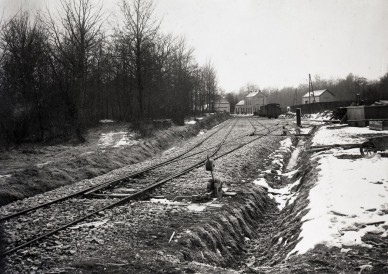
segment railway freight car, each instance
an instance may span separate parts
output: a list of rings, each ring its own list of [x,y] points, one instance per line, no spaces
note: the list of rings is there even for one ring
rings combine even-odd
[[[258,113],[260,117],[277,118],[281,113],[281,109],[279,104],[273,103],[272,104],[268,104],[260,107],[259,113]]]

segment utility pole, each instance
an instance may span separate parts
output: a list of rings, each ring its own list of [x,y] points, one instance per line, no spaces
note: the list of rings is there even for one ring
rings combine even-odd
[[[309,73],[309,104],[310,102],[310,93],[312,94],[313,102],[314,104],[315,102],[315,98],[314,94],[313,85],[311,80],[311,76]]]
[[[297,89],[295,89],[293,103],[293,105],[297,105]]]

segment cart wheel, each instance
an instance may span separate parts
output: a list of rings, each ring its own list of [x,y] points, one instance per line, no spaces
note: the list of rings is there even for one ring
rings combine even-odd
[[[360,151],[361,155],[365,158],[370,158],[374,157],[377,152],[377,149],[375,145],[371,142],[363,142],[360,147]]]

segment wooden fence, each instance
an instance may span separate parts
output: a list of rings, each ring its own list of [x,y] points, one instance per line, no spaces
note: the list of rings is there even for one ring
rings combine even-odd
[[[290,107],[292,112],[296,112],[296,108],[301,108],[302,114],[311,114],[321,112],[325,110],[334,110],[339,107],[346,107],[351,105],[353,101],[336,101],[334,102],[322,102],[306,104],[299,105],[295,105]]]

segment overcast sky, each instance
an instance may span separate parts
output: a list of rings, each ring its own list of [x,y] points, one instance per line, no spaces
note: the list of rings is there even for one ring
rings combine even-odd
[[[256,84],[262,88],[271,87],[296,86],[300,83],[307,83],[308,74],[319,75],[323,78],[332,78],[345,77],[349,72],[371,79],[377,79],[388,71],[388,0],[156,0],[156,17],[163,17],[162,31],[184,36],[189,46],[194,47],[196,59],[201,65],[210,59],[218,73],[219,86],[228,92],[237,90],[248,82]],[[0,0],[0,6],[6,16],[12,13],[22,1],[25,8],[44,8],[46,0]],[[103,0],[104,6],[110,11],[118,0]],[[49,0],[50,5],[55,5],[56,0]]]

